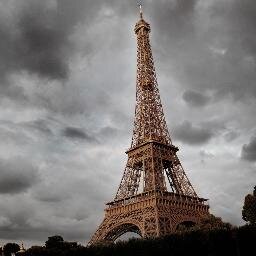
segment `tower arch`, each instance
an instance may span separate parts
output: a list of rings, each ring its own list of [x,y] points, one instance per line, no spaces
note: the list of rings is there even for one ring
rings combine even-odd
[[[106,234],[105,239],[106,240],[111,241],[113,242],[121,236],[126,233],[130,232],[138,234],[141,238],[142,236],[142,232],[140,227],[139,226],[139,225],[132,223],[121,223],[111,228],[111,230]]]
[[[174,230],[176,231],[181,229],[181,227],[183,228],[187,228],[187,229],[192,227],[200,223],[201,217],[202,216],[180,216],[180,218],[177,218],[177,219],[174,226]]]

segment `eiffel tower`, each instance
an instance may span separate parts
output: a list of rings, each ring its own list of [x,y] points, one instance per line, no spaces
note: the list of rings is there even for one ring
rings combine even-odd
[[[149,38],[150,26],[143,18],[142,9],[140,5],[140,19],[135,26],[135,33],[137,36],[137,68],[136,91],[136,102],[133,135],[130,149],[127,151],[128,159],[123,176],[115,197],[113,201],[106,204],[105,217],[98,229],[92,237],[88,245],[103,241],[115,241],[118,237],[127,232],[135,232],[144,238],[149,237],[159,237],[173,232],[178,228],[180,224],[187,225],[191,225],[197,223],[209,214],[209,207],[205,199],[198,197],[187,176],[176,154],[178,150],[172,143],[165,119],[159,93],[156,75]]]

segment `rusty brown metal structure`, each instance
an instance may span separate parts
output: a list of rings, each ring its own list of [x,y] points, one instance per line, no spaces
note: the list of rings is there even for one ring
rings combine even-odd
[[[89,245],[102,241],[113,241],[121,235],[127,232],[133,232],[137,233],[142,237],[156,237],[168,234],[176,230],[180,224],[187,224],[198,223],[201,219],[209,214],[209,207],[206,202],[206,199],[199,198],[191,184],[176,154],[178,150],[172,143],[165,119],[160,98],[149,37],[150,30],[150,26],[143,18],[142,11],[140,7],[140,19],[135,26],[135,33],[137,36],[137,65],[136,98],[135,117],[132,141],[130,149],[127,151],[128,159],[123,176],[115,197],[113,201],[107,204],[104,220],[90,240]]]

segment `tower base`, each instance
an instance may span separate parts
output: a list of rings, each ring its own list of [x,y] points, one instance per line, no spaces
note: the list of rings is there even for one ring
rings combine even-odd
[[[201,198],[181,195],[171,192],[153,191],[149,191],[124,199],[107,203],[107,207],[105,210],[105,218],[93,236],[88,244],[89,245],[105,241],[115,241],[118,237],[127,232],[135,232],[144,238],[151,237],[157,237],[169,234],[177,230],[180,224],[196,224],[200,222],[202,218],[209,216],[209,207],[205,202],[208,200]]]

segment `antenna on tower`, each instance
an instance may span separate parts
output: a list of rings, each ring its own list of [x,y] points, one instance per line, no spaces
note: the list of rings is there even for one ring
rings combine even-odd
[[[142,6],[142,0],[139,0],[138,3],[138,4],[140,11],[140,18],[143,19],[143,15]]]

